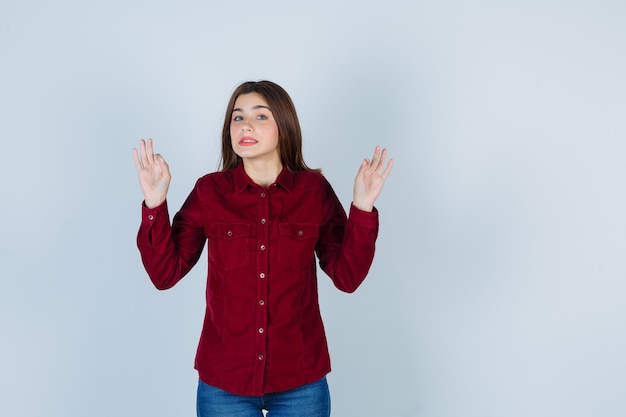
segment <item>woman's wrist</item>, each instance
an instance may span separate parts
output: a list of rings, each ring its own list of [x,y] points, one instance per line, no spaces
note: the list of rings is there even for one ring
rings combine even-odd
[[[352,204],[358,209],[362,211],[371,212],[373,211],[373,205],[364,203],[363,202],[353,201],[353,203]]]
[[[148,198],[144,199],[144,205],[148,208],[152,209],[157,207],[163,204],[165,200],[165,198],[153,199],[146,199]]]

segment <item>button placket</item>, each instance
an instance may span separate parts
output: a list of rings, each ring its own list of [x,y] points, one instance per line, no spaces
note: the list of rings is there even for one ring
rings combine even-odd
[[[267,307],[268,293],[268,277],[267,273],[269,265],[269,253],[270,249],[269,244],[269,193],[266,189],[259,192],[258,206],[257,241],[257,296],[256,300],[257,306],[256,322],[257,326],[255,341],[257,360],[257,364],[254,377],[254,384],[262,386],[262,382],[264,378],[265,366],[265,359],[267,356],[267,323],[268,311]]]

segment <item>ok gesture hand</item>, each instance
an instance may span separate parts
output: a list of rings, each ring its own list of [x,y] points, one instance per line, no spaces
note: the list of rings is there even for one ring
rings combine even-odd
[[[362,162],[356,177],[353,192],[353,204],[358,208],[364,211],[372,211],[376,200],[382,190],[385,181],[391,170],[393,163],[393,159],[390,159],[385,168],[385,162],[387,151],[377,146],[371,161],[366,159]]]
[[[140,184],[144,197],[145,205],[149,208],[157,207],[165,201],[171,178],[169,167],[162,156],[153,152],[153,143],[152,139],[148,139],[147,146],[143,138],[140,143],[140,155],[136,148],[133,149],[134,159],[138,172]]]

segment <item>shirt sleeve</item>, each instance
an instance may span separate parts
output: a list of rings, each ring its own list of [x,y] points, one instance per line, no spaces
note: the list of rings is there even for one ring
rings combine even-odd
[[[362,211],[351,204],[349,214],[347,218],[344,209],[329,184],[326,196],[325,208],[327,214],[324,222],[321,226],[316,252],[322,269],[333,281],[335,286],[339,289],[346,292],[354,292],[360,285],[366,277],[372,263],[375,251],[375,243],[378,233],[378,212],[376,208],[371,212]]]
[[[206,239],[201,220],[201,213],[197,186],[189,196],[181,209],[174,217],[172,224],[170,224],[167,202],[155,208],[149,209],[142,203],[142,219],[137,238],[137,245],[140,252],[145,269],[156,288],[162,290],[171,288],[186,275],[197,262],[202,252]]]

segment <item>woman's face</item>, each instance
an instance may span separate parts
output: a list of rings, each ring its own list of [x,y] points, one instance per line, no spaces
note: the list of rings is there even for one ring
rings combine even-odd
[[[235,101],[230,124],[231,145],[235,153],[245,161],[280,163],[280,156],[278,146],[278,128],[272,112],[264,98],[258,93],[241,94]]]

